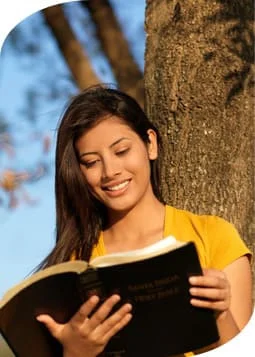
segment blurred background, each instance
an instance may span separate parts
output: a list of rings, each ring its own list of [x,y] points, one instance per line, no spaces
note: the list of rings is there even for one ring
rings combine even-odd
[[[0,61],[0,235],[1,239],[0,262],[0,298],[8,288],[27,276],[48,253],[54,244],[55,236],[54,175],[54,155],[57,124],[70,97],[83,88],[93,83],[105,82],[115,84],[136,97],[141,104],[143,99],[143,87],[142,83],[144,60],[145,39],[144,26],[145,0],[105,1],[81,1],[69,2],[47,8],[28,17],[14,28],[7,37],[2,47]]]

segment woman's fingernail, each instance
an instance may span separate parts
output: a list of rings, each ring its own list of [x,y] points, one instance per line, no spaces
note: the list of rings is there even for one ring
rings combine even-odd
[[[91,302],[94,303],[98,303],[99,301],[99,297],[95,295],[93,295],[90,299]]]
[[[128,303],[127,302],[126,307],[127,311],[131,311],[132,309],[132,305]]]
[[[116,302],[117,302],[121,300],[121,297],[118,295],[113,295],[115,303]]]
[[[195,294],[196,293],[196,289],[194,288],[190,288],[189,290],[190,294]]]
[[[189,282],[192,284],[196,283],[197,279],[196,277],[189,277]]]

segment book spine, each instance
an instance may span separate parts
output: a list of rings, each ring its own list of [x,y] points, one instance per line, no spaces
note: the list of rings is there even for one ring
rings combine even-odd
[[[95,295],[99,296],[101,300],[106,298],[105,293],[103,285],[100,279],[98,274],[97,269],[90,267],[85,272],[80,274],[79,282],[79,286],[78,288],[82,301],[86,301],[88,299],[92,296]]]

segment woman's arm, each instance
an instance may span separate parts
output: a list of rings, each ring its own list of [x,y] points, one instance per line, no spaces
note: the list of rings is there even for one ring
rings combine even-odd
[[[252,313],[252,276],[250,263],[247,257],[243,256],[238,259],[229,265],[223,270],[230,284],[231,288],[231,293],[230,310],[240,330],[246,325],[250,318]]]
[[[251,269],[248,257],[244,256],[239,258],[230,264],[222,271],[211,269],[206,269],[203,271],[204,275],[190,278],[191,287],[190,292],[192,296],[191,303],[195,306],[205,308],[214,309],[217,317],[217,324],[220,336],[219,344],[225,343],[238,334],[242,328],[246,325],[250,318],[252,313],[252,284]],[[204,298],[202,300],[198,298]]]

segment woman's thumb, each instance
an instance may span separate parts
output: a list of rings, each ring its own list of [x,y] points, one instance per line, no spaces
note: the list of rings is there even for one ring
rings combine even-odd
[[[42,314],[36,317],[37,321],[38,321],[44,324],[52,335],[54,337],[57,339],[59,339],[61,331],[64,325],[56,323],[54,319],[51,316]]]

